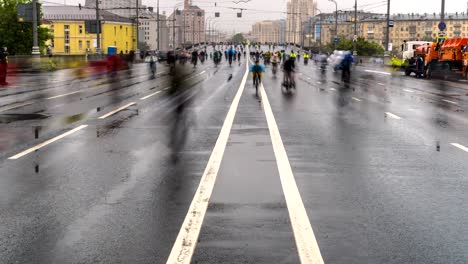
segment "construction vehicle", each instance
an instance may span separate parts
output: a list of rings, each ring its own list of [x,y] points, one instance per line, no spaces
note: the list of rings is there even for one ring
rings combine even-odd
[[[423,76],[429,78],[435,73],[440,73],[446,76],[452,74],[461,75],[465,78],[468,78],[468,38],[455,38],[451,39],[446,39],[441,42],[437,42],[425,44],[416,47],[412,57],[408,59],[408,62],[405,67],[405,73],[408,77],[413,72],[418,76]],[[424,62],[424,67],[418,69],[416,61],[420,55]]]

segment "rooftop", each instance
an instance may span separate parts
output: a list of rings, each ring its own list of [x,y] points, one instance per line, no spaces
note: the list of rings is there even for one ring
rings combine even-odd
[[[84,6],[80,11],[79,7],[69,6],[42,6],[43,18],[45,20],[54,20],[71,21],[75,21],[96,20],[96,13],[95,9],[84,8]],[[132,23],[132,20],[122,17],[107,11],[100,11],[100,17],[101,21],[119,22],[128,23]]]

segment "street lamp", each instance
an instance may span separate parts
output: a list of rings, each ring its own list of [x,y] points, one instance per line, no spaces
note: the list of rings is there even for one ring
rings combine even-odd
[[[338,18],[338,9],[336,0],[329,0],[329,1],[334,3],[336,8],[335,17],[335,38],[339,37],[338,36],[337,34],[338,34],[337,30]],[[334,46],[336,50],[336,46],[337,44],[334,39]]]
[[[320,34],[319,37],[319,53],[321,53],[322,47],[322,19],[321,20],[322,16],[322,11],[320,9],[316,8],[316,10],[320,12],[319,15]],[[315,32],[314,35],[315,37]]]

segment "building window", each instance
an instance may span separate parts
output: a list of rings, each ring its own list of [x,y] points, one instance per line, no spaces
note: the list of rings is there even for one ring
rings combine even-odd
[[[65,50],[64,48],[66,54],[69,54],[70,52],[70,47],[69,46],[65,46]]]
[[[82,34],[83,32],[83,26],[81,25],[79,25],[79,34]]]
[[[82,40],[79,40],[78,42],[79,50],[82,50],[83,46],[81,45],[83,45]]]
[[[116,36],[116,30],[117,32],[116,27],[116,26],[114,26],[114,36]]]
[[[68,25],[64,25],[64,30],[66,31],[70,29],[70,26]]]
[[[87,42],[86,40],[86,45],[87,49],[90,49],[90,45],[91,47],[89,39]]]
[[[128,36],[128,28],[126,28],[126,36]]]
[[[128,42],[126,42],[126,50],[128,50]]]

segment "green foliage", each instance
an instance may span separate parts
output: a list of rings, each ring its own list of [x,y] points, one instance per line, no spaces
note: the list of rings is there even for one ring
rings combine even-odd
[[[379,44],[375,42],[368,41],[363,38],[358,38],[356,45],[358,56],[382,56],[384,53],[384,48]],[[354,43],[352,39],[348,39],[341,37],[343,38],[339,38],[339,41],[336,48],[338,50],[347,50],[352,51],[354,48]],[[334,50],[334,43],[331,43],[327,45],[327,50],[331,52],[332,51]]]
[[[237,43],[243,43],[245,40],[245,38],[242,33],[237,33],[239,34],[235,34],[232,39],[232,42]]]
[[[17,13],[17,4],[22,4],[29,3],[32,1],[26,0],[0,0],[0,47],[7,47],[10,54],[31,54],[31,50],[33,45],[33,30],[32,23],[22,23],[18,22]],[[38,43],[41,50],[45,50],[45,42],[53,37],[52,36],[47,28],[38,27]]]

